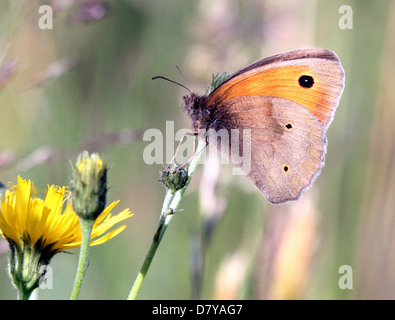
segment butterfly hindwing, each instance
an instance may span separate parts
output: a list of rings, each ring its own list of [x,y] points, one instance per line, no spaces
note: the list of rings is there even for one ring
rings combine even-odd
[[[311,185],[323,166],[326,149],[326,141],[324,129],[317,118],[308,110],[299,104],[283,98],[273,97],[252,96],[227,99],[222,107],[228,109],[218,121],[222,128],[232,128],[229,132],[230,140],[229,149],[221,148],[217,139],[211,139],[209,144],[216,144],[219,150],[230,158],[233,163],[240,168],[245,175],[250,178],[272,203],[280,203],[298,198],[305,189]],[[239,131],[238,135],[230,132],[235,129]],[[238,160],[243,156],[242,163]],[[243,131],[247,130],[247,134]]]

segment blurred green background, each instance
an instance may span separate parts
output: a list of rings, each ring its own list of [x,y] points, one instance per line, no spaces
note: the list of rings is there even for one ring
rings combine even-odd
[[[166,121],[175,121],[175,129],[190,128],[189,120],[180,107],[180,98],[187,93],[184,89],[160,80],[151,81],[152,76],[161,75],[183,82],[173,65],[177,64],[194,90],[200,94],[209,83],[213,72],[237,70],[251,62],[272,54],[297,48],[318,47],[334,50],[339,56],[346,73],[346,86],[333,122],[327,133],[329,143],[325,167],[314,185],[299,201],[279,206],[272,206],[244,176],[232,176],[231,165],[218,165],[215,160],[199,167],[181,203],[182,212],[178,212],[164,237],[138,297],[142,299],[395,299],[395,127],[392,122],[395,117],[395,1],[297,0],[293,1],[263,0],[248,1],[206,0],[187,1],[131,0],[108,1],[108,12],[102,1],[66,1],[0,0],[0,152],[0,181],[16,183],[18,173],[43,190],[48,184],[69,185],[70,164],[83,149],[101,152],[110,164],[108,201],[121,200],[117,211],[129,207],[135,215],[127,223],[127,229],[113,240],[91,249],[90,264],[81,294],[81,299],[125,299],[142,263],[156,228],[165,191],[158,181],[161,165],[146,165],[143,158],[143,150],[150,142],[142,141],[142,132],[154,127],[164,132]],[[56,255],[52,261],[53,289],[39,290],[38,299],[69,299],[78,259],[78,249]],[[16,292],[11,285],[6,272],[8,255],[6,241],[0,241],[0,299],[16,299]],[[54,10],[53,30],[40,30],[38,7],[48,3]],[[352,9],[352,20],[346,21],[352,29],[341,28],[345,12],[338,9],[344,5]],[[344,279],[338,268],[348,265],[347,289],[341,289]],[[87,8],[97,8],[97,20],[88,18]],[[99,20],[102,8],[106,16]]]

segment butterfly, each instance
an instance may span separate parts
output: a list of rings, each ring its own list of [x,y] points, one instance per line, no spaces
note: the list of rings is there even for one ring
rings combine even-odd
[[[182,105],[190,117],[194,132],[203,131],[208,144],[214,145],[232,161],[261,191],[271,203],[278,204],[299,199],[302,193],[311,186],[323,167],[327,146],[326,132],[333,118],[344,88],[345,74],[338,57],[333,51],[322,49],[299,49],[274,55],[257,61],[231,75],[206,94],[199,95],[192,92],[182,98]],[[222,130],[231,135],[232,130],[249,131],[247,138],[241,134],[237,137],[229,139],[229,148],[223,148],[219,142],[217,133]],[[247,146],[249,146],[251,166],[245,170],[236,159]],[[231,148],[236,141],[238,148]]]

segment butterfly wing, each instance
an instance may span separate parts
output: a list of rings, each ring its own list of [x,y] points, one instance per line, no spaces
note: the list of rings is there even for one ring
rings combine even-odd
[[[305,107],[317,117],[326,130],[332,120],[344,87],[344,71],[336,54],[330,50],[318,49],[301,49],[283,53],[257,61],[236,73],[218,87],[209,97],[209,104],[220,105],[227,99],[243,96],[278,96],[296,102]]]
[[[324,129],[317,118],[308,110],[302,106],[286,99],[277,97],[253,96],[249,97],[232,98],[225,101],[224,107],[230,107],[233,111],[226,112],[226,116],[221,118],[221,125],[225,128],[233,128],[229,132],[230,142],[227,148],[220,144],[214,131],[208,131],[210,144],[216,144],[221,152],[228,156],[234,165],[240,168],[245,175],[263,192],[269,201],[276,204],[298,199],[305,189],[311,185],[323,166],[326,149],[326,142]],[[248,122],[248,130],[244,129]]]
[[[225,150],[218,145],[216,140],[209,136],[212,144],[217,144],[222,153],[227,154],[233,163],[240,168],[250,178],[272,203],[280,203],[297,199],[313,182],[320,172],[323,165],[326,151],[326,130],[332,120],[344,87],[344,72],[336,55],[332,51],[317,49],[307,49],[288,52],[261,60],[236,73],[212,92],[208,99],[208,105],[217,106],[212,109],[216,129],[226,129],[231,136],[231,129],[239,129],[239,136],[230,137],[230,149]],[[248,153],[249,146],[251,158],[242,161],[250,161],[250,168],[235,160]],[[250,131],[250,138],[243,136],[243,131]]]

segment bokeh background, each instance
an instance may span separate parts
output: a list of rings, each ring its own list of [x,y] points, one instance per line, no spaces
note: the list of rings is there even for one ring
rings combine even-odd
[[[249,63],[269,55],[296,48],[319,47],[333,50],[339,55],[346,74],[346,86],[333,122],[327,133],[329,143],[325,167],[314,185],[299,201],[279,206],[272,206],[244,176],[232,176],[231,165],[221,165],[213,158],[199,168],[181,203],[182,212],[177,213],[164,237],[138,297],[144,299],[395,299],[395,127],[392,122],[395,117],[395,2],[387,0],[297,0],[293,1],[265,0],[242,1],[232,0],[135,0],[99,1],[58,0],[48,1],[25,0],[0,0],[0,181],[16,183],[18,174],[44,190],[48,184],[69,185],[70,163],[81,150],[98,151],[110,162],[108,202],[121,199],[118,210],[128,207],[136,214],[127,223],[127,229],[114,239],[91,250],[89,267],[81,294],[81,299],[125,299],[140,268],[156,228],[165,190],[158,181],[161,165],[147,165],[143,158],[144,148],[150,143],[142,139],[143,132],[152,127],[164,132],[166,121],[174,121],[176,130],[190,127],[189,119],[180,107],[180,99],[186,90],[161,80],[151,81],[152,76],[162,75],[184,83],[173,64],[178,64],[194,91],[202,93],[211,80],[211,74],[220,71],[234,72]],[[51,263],[54,288],[38,291],[38,299],[69,299],[78,259],[78,249],[55,256]],[[16,299],[16,292],[11,285],[6,272],[8,255],[7,243],[0,239],[0,299]],[[54,10],[53,30],[40,30],[38,7],[48,3]],[[352,10],[352,29],[343,29],[339,23],[345,13],[338,9],[347,4]],[[341,289],[342,275],[338,269],[345,265],[351,267],[346,284],[348,289]]]

